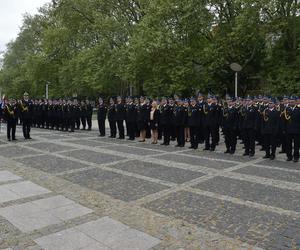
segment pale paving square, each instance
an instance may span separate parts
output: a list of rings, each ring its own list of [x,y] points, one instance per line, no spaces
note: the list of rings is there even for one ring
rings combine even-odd
[[[19,205],[15,205],[7,207],[0,209],[0,215],[2,216],[19,229],[23,232],[28,232],[48,226],[54,224],[58,224],[70,219],[88,214],[93,212],[92,210],[82,206],[62,196],[57,196],[30,202],[24,203]]]
[[[36,239],[35,242],[46,250],[71,249],[93,249],[97,250],[98,249],[143,250],[149,249],[159,244],[160,240],[142,232],[134,229],[108,217],[104,217],[95,221],[90,222],[56,233]]]
[[[8,171],[4,170],[2,171],[0,171],[0,183],[3,182],[14,181],[23,179],[19,176],[15,175]]]
[[[1,185],[0,188],[0,203],[11,201],[38,195],[47,194],[45,193],[50,193],[51,191],[33,183],[29,181],[23,181],[25,182],[20,182],[11,184]]]

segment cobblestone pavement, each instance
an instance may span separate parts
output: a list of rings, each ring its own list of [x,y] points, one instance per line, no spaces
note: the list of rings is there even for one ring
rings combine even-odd
[[[300,249],[300,163],[285,163],[285,156],[279,155],[276,161],[262,160],[263,153],[258,151],[254,158],[243,157],[241,144],[235,156],[223,154],[225,146],[221,142],[216,152],[205,152],[201,149],[175,148],[174,143],[170,147],[98,137],[97,131],[78,131],[74,133],[33,129],[32,134],[33,140],[24,141],[18,128],[18,142],[7,142],[2,128],[0,135],[0,249],[99,249],[141,250],[146,249],[264,249]]]

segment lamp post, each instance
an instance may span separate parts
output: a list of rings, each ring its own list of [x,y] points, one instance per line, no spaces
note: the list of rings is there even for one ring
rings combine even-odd
[[[46,81],[45,95],[45,97],[48,101],[49,97],[49,86],[50,82],[48,81]]]
[[[239,73],[242,69],[242,66],[237,63],[234,63],[230,64],[231,71],[232,69],[235,73],[235,98],[239,97],[238,96],[238,71]]]

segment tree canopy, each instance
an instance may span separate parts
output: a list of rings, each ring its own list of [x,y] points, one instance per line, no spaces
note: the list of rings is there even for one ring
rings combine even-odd
[[[205,92],[210,91],[221,95],[234,93],[234,73],[229,66],[233,62],[239,63],[243,68],[239,75],[239,95],[254,94],[300,94],[300,0],[53,0],[39,9],[39,13],[33,16],[25,15],[22,27],[16,40],[9,43],[3,57],[2,67],[0,73],[0,88],[9,95],[18,97],[26,90],[33,96],[44,96],[45,86],[49,82],[50,97],[59,97],[76,95],[83,96],[112,95],[128,95],[133,88],[133,94],[155,96],[178,94],[188,96],[200,91]]]

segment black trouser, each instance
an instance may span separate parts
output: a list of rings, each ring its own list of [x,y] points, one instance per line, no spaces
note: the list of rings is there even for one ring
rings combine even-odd
[[[184,126],[177,126],[176,129],[177,140],[177,144],[180,146],[184,146],[185,144],[185,137],[184,130]]]
[[[173,141],[176,140],[177,132],[177,127],[175,125],[171,125],[171,138]]]
[[[16,120],[8,120],[7,123],[7,139],[15,139],[16,126],[17,122]]]
[[[23,119],[22,123],[23,135],[25,139],[31,138],[30,137],[31,121],[32,120],[27,119]]]
[[[276,152],[277,143],[277,139],[276,135],[270,134],[263,134],[264,142],[263,146],[266,152],[266,156],[271,156],[269,155],[275,156]]]
[[[116,121],[109,120],[110,131],[111,137],[114,137],[115,139],[117,130],[116,125]]]
[[[86,128],[86,124],[87,118],[84,116],[81,117],[81,121],[84,131]]]
[[[223,129],[225,140],[226,149],[231,151],[235,151],[236,150],[237,140],[237,134],[236,130],[230,129]]]
[[[197,127],[191,126],[190,129],[190,139],[191,147],[194,147],[192,148],[197,149],[198,147],[198,143],[199,143],[198,139],[198,135],[199,127]]]
[[[124,139],[125,137],[124,122],[124,120],[117,120],[117,126],[118,130],[119,138]]]
[[[208,149],[215,149],[216,145],[218,141],[217,142],[218,138],[218,129],[210,126],[205,128],[205,148]],[[210,141],[210,137],[211,139],[211,144]]]
[[[282,151],[282,152],[286,153],[286,147],[287,141],[286,134],[282,133],[280,133],[280,140]]]
[[[91,130],[92,126],[92,116],[87,116],[86,120],[87,120],[88,129]]]
[[[69,127],[71,132],[74,132],[75,128],[75,118],[73,117],[69,119],[68,127]]]
[[[286,146],[287,157],[290,158],[294,157],[294,159],[299,159],[299,155],[300,139],[300,134],[286,134],[287,141]],[[293,150],[294,147],[294,152],[292,152]]]
[[[99,132],[101,136],[105,136],[105,119],[98,119],[98,124]]]
[[[135,138],[135,134],[136,130],[135,126],[135,122],[131,122],[130,121],[126,122],[127,135],[130,137],[128,138],[134,140]]]
[[[173,128],[169,125],[162,125],[163,137],[163,143],[169,145],[170,141],[171,133],[171,128]]]
[[[248,129],[244,129],[243,132],[245,148],[245,151],[246,153],[255,154],[255,130],[250,128]]]
[[[205,135],[204,130],[202,126],[199,126],[197,132],[197,137],[198,143],[203,143],[205,139]]]
[[[76,129],[80,129],[80,117],[76,117],[75,121],[76,125]]]

